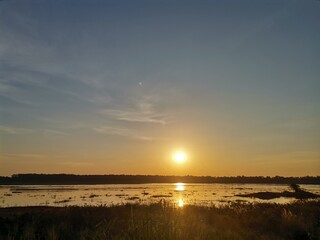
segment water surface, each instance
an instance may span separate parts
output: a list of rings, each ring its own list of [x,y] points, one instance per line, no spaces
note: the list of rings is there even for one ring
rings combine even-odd
[[[178,183],[174,184],[114,184],[92,185],[16,185],[0,186],[0,207],[25,206],[68,206],[72,205],[83,206],[91,206],[104,205],[108,206],[118,204],[133,203],[148,204],[158,202],[164,200],[181,207],[188,204],[199,205],[207,205],[205,206],[227,204],[231,202],[254,202],[285,203],[289,203],[296,200],[293,198],[279,198],[268,200],[263,200],[255,198],[249,198],[239,197],[235,195],[267,191],[274,192],[291,191],[287,185],[257,184],[191,184]],[[301,188],[316,194],[320,194],[320,185],[301,185]]]

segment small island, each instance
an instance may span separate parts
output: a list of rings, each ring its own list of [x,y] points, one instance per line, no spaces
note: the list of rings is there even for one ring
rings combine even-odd
[[[286,198],[305,199],[310,199],[319,198],[320,196],[320,195],[309,192],[302,189],[300,187],[298,184],[292,183],[294,184],[290,184],[290,186],[293,191],[273,192],[269,192],[267,191],[263,192],[259,192],[247,194],[239,194],[235,196],[244,197],[257,198],[259,199],[268,200],[276,198],[284,197]]]

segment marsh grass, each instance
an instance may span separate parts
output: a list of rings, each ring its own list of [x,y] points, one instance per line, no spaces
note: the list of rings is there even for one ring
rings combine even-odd
[[[199,239],[232,239],[236,240],[249,239],[301,239],[320,239],[320,201],[300,201],[290,204],[283,205],[271,204],[262,204],[234,203],[221,207],[186,206],[179,208],[162,200],[158,204],[146,205],[131,204],[108,207],[32,207],[4,208],[0,209],[0,239],[46,239],[50,240],[79,239],[90,239],[94,240],[109,239],[143,240],[152,239],[158,240]]]

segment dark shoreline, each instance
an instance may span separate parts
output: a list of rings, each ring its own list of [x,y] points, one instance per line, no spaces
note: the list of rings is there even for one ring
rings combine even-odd
[[[0,185],[73,185],[108,184],[133,184],[156,183],[175,183],[179,182],[188,183],[207,183],[240,184],[293,184],[291,183],[299,184],[320,185],[320,176],[290,177],[284,177],[278,176],[272,177],[254,176],[246,177],[248,176],[225,177],[199,176],[171,176],[149,175],[84,175],[62,174],[16,174],[9,177],[4,177],[0,176]]]

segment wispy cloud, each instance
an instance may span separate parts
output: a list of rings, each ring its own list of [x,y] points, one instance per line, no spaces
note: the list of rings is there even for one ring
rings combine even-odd
[[[32,129],[22,128],[12,127],[0,125],[0,132],[6,133],[9,134],[28,134],[33,132],[33,130]]]
[[[146,96],[148,97],[143,97],[139,102],[135,104],[135,106],[130,108],[114,109],[105,109],[101,111],[101,113],[112,118],[113,119],[123,121],[133,122],[148,123],[160,124],[164,125],[167,124],[167,123],[170,118],[169,114],[165,112],[157,110],[156,109],[153,97],[151,96]]]
[[[94,95],[96,96],[86,98],[84,99],[88,102],[93,103],[97,105],[105,105],[110,103],[111,101],[111,97],[99,95]]]
[[[166,120],[163,117],[163,116],[151,113],[147,113],[137,110],[139,111],[131,110],[124,110],[106,109],[108,110],[103,110],[102,113],[103,113],[114,118],[115,119],[125,121],[133,122],[150,123],[162,124],[166,124]]]
[[[42,131],[46,134],[61,135],[66,136],[64,135],[68,135],[64,132],[63,132],[51,129],[45,129]]]
[[[0,67],[4,79],[0,83],[0,94],[10,98],[14,97],[20,99],[21,103],[34,98],[33,91],[40,89],[57,94],[63,94],[60,96],[70,96],[79,100],[90,102],[97,101],[98,96],[90,97],[94,94],[97,94],[92,86],[80,80],[75,78],[67,73],[45,69],[41,69],[41,66],[34,67],[32,66],[20,66],[20,65],[13,67],[9,65]]]
[[[125,128],[113,127],[103,126],[101,127],[93,128],[93,130],[99,133],[111,135],[117,135],[131,138],[145,141],[149,141],[154,140],[154,138],[140,134],[140,133],[130,129]]]
[[[23,91],[15,86],[14,85],[12,81],[10,82],[7,80],[3,80],[8,76],[3,76],[2,75],[3,79],[0,79],[0,97],[3,99],[10,100],[11,103],[13,103],[25,106],[33,106],[38,105],[36,102],[30,101],[30,99],[23,94]],[[3,103],[2,108],[10,108],[10,104],[9,106],[5,106],[7,105]],[[0,67],[0,73],[2,69]]]
[[[140,96],[134,99],[129,103],[123,104],[122,106],[114,108],[100,110],[100,114],[102,114],[109,121],[111,120],[112,124],[101,124],[101,127],[94,127],[93,130],[98,133],[121,136],[144,141],[164,140],[164,138],[160,138],[157,133],[157,137],[154,136],[159,126],[163,127],[165,125],[169,123],[172,118],[172,114],[169,114],[169,112],[165,111],[161,103],[161,98],[154,94],[152,95],[148,95]],[[152,124],[148,126],[143,126],[142,124]],[[137,123],[135,124],[128,124],[130,123]]]
[[[67,135],[67,133],[60,131],[52,129],[38,129],[20,128],[8,126],[0,125],[0,132],[8,134],[17,135],[24,134],[39,133],[43,132],[42,133],[50,135]]]

